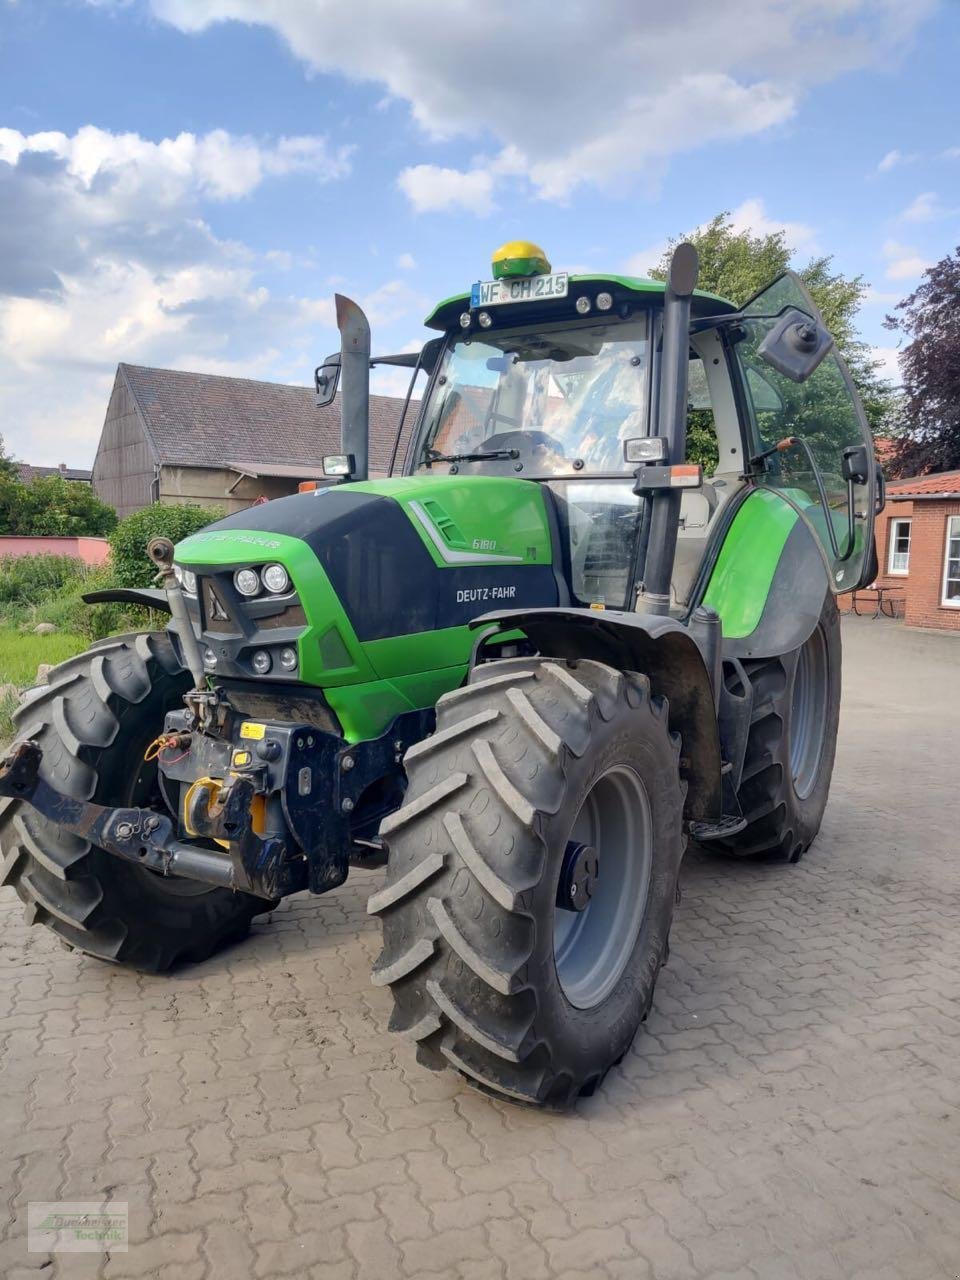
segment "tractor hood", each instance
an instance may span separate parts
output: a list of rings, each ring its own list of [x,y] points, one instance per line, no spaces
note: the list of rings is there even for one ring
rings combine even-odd
[[[455,687],[463,678],[475,637],[467,627],[473,618],[494,608],[556,605],[566,598],[555,560],[548,495],[534,482],[502,477],[445,475],[441,477],[406,477],[341,485],[276,500],[232,515],[177,545],[176,565],[197,575],[196,590],[188,599],[211,676],[227,679],[262,679],[264,684],[295,681],[321,688],[336,709],[337,691],[369,684],[384,705],[355,728],[365,737],[393,714],[433,704],[445,687]],[[281,565],[290,579],[286,591],[270,592],[262,572],[271,565]],[[260,577],[261,587],[249,595],[238,589],[238,570],[252,570]],[[267,654],[269,669],[259,670],[255,658]],[[296,670],[289,667],[291,647],[297,654]],[[247,574],[239,583],[248,590],[254,580]]]

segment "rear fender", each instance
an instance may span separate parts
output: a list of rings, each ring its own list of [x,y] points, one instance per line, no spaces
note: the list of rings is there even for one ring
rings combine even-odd
[[[722,761],[711,677],[698,646],[687,628],[667,616],[578,608],[544,608],[492,612],[477,618],[469,625],[485,629],[474,651],[473,664],[481,660],[485,643],[502,632],[521,630],[541,655],[569,660],[588,659],[601,662],[616,670],[640,672],[648,676],[653,692],[668,699],[670,729],[680,734],[682,741],[681,769],[688,786],[684,816],[692,822],[719,821],[722,816]]]

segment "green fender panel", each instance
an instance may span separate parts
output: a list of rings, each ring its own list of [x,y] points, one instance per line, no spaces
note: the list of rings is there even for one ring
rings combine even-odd
[[[741,639],[754,631],[760,620],[786,540],[799,519],[795,510],[774,492],[766,489],[756,489],[741,505],[728,531],[708,584],[703,603],[717,612],[722,620],[724,637]]]
[[[817,623],[829,585],[822,554],[813,534],[793,506],[774,490],[756,489],[740,505],[727,531],[702,601],[721,616],[725,654],[743,657],[759,657],[788,652],[803,643]]]

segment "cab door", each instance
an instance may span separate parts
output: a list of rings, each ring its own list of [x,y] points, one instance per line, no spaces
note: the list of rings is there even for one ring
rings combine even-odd
[[[853,591],[874,578],[873,529],[876,504],[877,473],[872,437],[859,396],[846,366],[834,345],[802,382],[784,374],[769,361],[770,340],[791,308],[798,310],[825,332],[824,320],[803,284],[793,273],[786,273],[758,294],[744,307],[732,344],[738,366],[752,463],[750,470],[755,483],[775,490],[798,511],[815,535],[826,560],[831,590],[836,594]]]

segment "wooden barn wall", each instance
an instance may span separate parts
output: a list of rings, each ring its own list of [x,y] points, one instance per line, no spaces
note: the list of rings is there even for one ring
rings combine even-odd
[[[151,503],[152,497],[151,487],[154,479],[154,462],[133,399],[123,379],[118,376],[114,385],[92,474],[93,489],[102,500],[115,508],[121,518]]]

